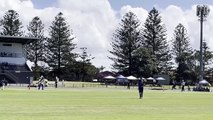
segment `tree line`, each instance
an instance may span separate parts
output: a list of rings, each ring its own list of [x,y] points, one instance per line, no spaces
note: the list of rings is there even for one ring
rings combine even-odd
[[[187,82],[193,83],[198,80],[199,66],[199,50],[193,49],[190,45],[190,39],[188,35],[187,31],[183,24],[179,23],[174,29],[173,38],[167,38],[166,30],[166,26],[162,23],[162,19],[159,12],[155,7],[149,13],[143,26],[140,21],[137,17],[133,12],[129,12],[125,14],[122,18],[118,28],[115,31],[112,37],[112,43],[111,41],[112,50],[108,51],[114,56],[108,58],[113,61],[112,68],[116,70],[121,74],[126,76],[130,75],[134,75],[138,77],[148,77],[152,76],[156,74],[165,74],[170,75],[171,80],[175,80],[178,82],[183,79],[189,81]],[[211,65],[213,56],[212,51],[210,51],[208,46],[205,41],[203,44],[204,51],[203,55],[204,59],[203,63],[205,67],[204,72],[206,76],[211,69],[206,66]]]
[[[74,80],[89,81],[94,78],[99,69],[92,65],[90,61],[94,58],[87,53],[86,49],[82,50],[82,54],[77,54],[72,51],[76,48],[76,44],[73,43],[74,36],[70,27],[67,22],[65,17],[64,17],[62,11],[57,14],[49,27],[48,32],[49,35],[47,36],[44,35],[45,30],[44,29],[45,26],[40,18],[36,16],[31,20],[27,26],[27,31],[23,31],[23,27],[22,23],[19,18],[19,14],[14,10],[8,10],[0,21],[0,35],[12,36],[35,37],[40,39],[31,43],[25,46],[26,54],[27,59],[35,63],[33,68],[34,75],[34,79],[37,80],[41,73],[50,79],[54,79],[57,75],[59,79],[70,80]],[[41,63],[44,63],[48,65],[42,66]],[[77,58],[81,58],[78,61]]]
[[[190,45],[190,40],[186,29],[183,24],[179,23],[174,29],[173,37],[168,39],[166,32],[166,26],[162,23],[162,19],[159,12],[155,7],[149,13],[143,26],[140,21],[133,12],[126,13],[122,18],[118,28],[114,32],[112,36],[112,43],[111,41],[112,50],[108,50],[113,56],[108,58],[113,61],[112,68],[118,72],[118,74],[122,74],[126,76],[131,75],[138,77],[149,77],[158,74],[165,74],[170,75],[171,79],[174,80],[179,81],[183,79],[191,82],[195,82],[198,76],[199,62],[199,51],[194,49]],[[40,18],[36,16],[31,20],[27,26],[27,31],[23,31],[23,25],[19,18],[19,14],[14,10],[8,10],[0,21],[0,35],[35,37],[40,39],[25,46],[25,50],[27,51],[26,58],[35,63],[33,70],[35,78],[36,80],[42,73],[51,79],[57,76],[61,79],[68,80],[73,80],[90,81],[95,78],[97,73],[104,69],[104,67],[97,68],[89,62],[95,58],[88,54],[85,47],[81,48],[82,52],[81,54],[77,54],[72,51],[78,46],[73,43],[74,35],[62,12],[59,12],[55,17],[48,29],[48,35],[44,35],[45,30],[44,29],[45,26]],[[211,64],[212,62],[213,55],[205,41],[203,45],[204,51],[203,55],[204,59],[203,64],[205,72],[203,73],[207,74],[209,69],[207,66]],[[48,66],[41,66],[40,62],[48,64]]]

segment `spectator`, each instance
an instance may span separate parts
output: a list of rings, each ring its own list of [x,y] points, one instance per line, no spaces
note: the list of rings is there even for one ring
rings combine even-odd
[[[44,89],[44,81],[45,83],[44,79],[43,75],[42,75],[39,80],[38,85],[38,89],[39,91],[41,87],[43,91]]]
[[[64,80],[62,80],[62,86],[65,87]]]
[[[130,82],[128,81],[127,85],[127,89],[130,89]]]
[[[190,85],[188,83],[188,91],[191,91]]]
[[[5,79],[1,80],[0,85],[1,83],[0,87],[1,85],[1,90],[4,90],[5,84],[5,80],[3,80]]]
[[[185,88],[185,82],[186,81],[182,80],[181,85],[181,91],[185,91],[184,86]]]
[[[59,87],[58,86],[59,79],[56,75],[55,84],[55,88]]]
[[[172,81],[173,87],[172,85],[172,90],[175,89],[176,89],[176,81],[174,80]]]

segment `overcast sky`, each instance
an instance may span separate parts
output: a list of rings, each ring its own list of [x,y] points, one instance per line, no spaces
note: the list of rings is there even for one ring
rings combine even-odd
[[[196,15],[196,4],[205,4],[209,5],[210,13],[206,20],[204,24],[204,39],[208,44],[212,51],[213,49],[213,39],[212,35],[213,27],[213,0],[0,0],[0,18],[4,15],[7,10],[12,9],[16,10],[19,14],[25,28],[26,30],[26,25],[31,21],[33,17],[38,16],[41,18],[46,27],[44,28],[47,30],[54,18],[60,11],[64,13],[64,16],[71,27],[76,38],[73,42],[77,44],[76,52],[82,52],[79,48],[83,47],[87,47],[88,53],[89,53],[96,58],[92,61],[95,66],[99,67],[102,65],[107,68],[105,69],[110,71],[110,66],[112,63],[107,56],[111,56],[108,51],[111,49],[110,42],[111,42],[112,34],[115,30],[120,21],[121,17],[127,12],[131,11],[134,12],[141,21],[141,24],[143,24],[146,18],[149,11],[154,7],[158,9],[162,18],[163,23],[166,25],[167,33],[167,39],[169,43],[173,36],[173,32],[178,23],[182,23],[187,29],[190,40],[191,46],[195,49],[199,49],[199,30],[200,28],[198,19]]]

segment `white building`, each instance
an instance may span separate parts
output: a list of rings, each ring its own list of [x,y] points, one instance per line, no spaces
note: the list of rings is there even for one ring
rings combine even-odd
[[[33,77],[32,71],[30,69],[27,65],[26,62],[26,51],[24,51],[24,45],[39,39],[35,38],[23,37],[9,36],[0,36],[0,80],[4,79],[8,81],[10,83],[29,83],[30,79],[30,77]]]

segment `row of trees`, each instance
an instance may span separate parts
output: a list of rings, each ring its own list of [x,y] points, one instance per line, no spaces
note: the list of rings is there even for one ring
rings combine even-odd
[[[141,24],[137,17],[133,12],[129,12],[124,15],[120,22],[119,26],[113,34],[112,49],[110,52],[114,57],[108,57],[114,62],[112,67],[125,75],[134,75],[138,77],[149,77],[155,74],[166,74],[170,75],[172,79],[179,81],[182,79],[196,81],[198,76],[199,60],[198,51],[190,47],[190,40],[187,34],[186,28],[180,23],[176,26],[174,31],[174,35],[170,44],[167,39],[166,28],[162,21],[160,14],[157,9],[153,8],[149,13],[144,25]],[[212,51],[210,51],[206,43],[204,43],[204,64],[207,65],[211,63],[213,56]]]
[[[0,22],[1,31],[0,32],[1,35],[20,36],[35,37],[40,39],[31,43],[25,47],[27,54],[27,59],[28,59],[35,63],[33,70],[35,74],[35,78],[36,80],[41,73],[45,73],[47,76],[52,77],[58,76],[60,80],[61,79],[74,80],[83,80],[81,81],[90,80],[98,71],[98,69],[90,63],[91,58],[85,50],[82,51],[82,54],[77,54],[72,51],[76,48],[76,44],[73,43],[74,36],[70,27],[67,23],[65,18],[63,17],[63,13],[58,13],[54,20],[53,20],[48,32],[49,36],[44,36],[44,25],[41,19],[37,16],[32,19],[27,27],[27,32],[24,33],[22,23],[19,18],[19,14],[13,10],[8,10],[3,17]],[[38,64],[40,62],[47,63],[49,67],[43,67]],[[76,58],[80,57],[81,59],[77,61]]]
[[[141,23],[133,12],[129,12],[124,15],[119,26],[113,34],[113,40],[111,44],[113,49],[109,51],[114,57],[109,57],[114,63],[112,67],[125,75],[134,75],[138,77],[148,77],[157,74],[170,74],[172,78],[178,81],[181,79],[187,79],[196,80],[198,73],[199,64],[198,59],[198,51],[191,48],[189,43],[189,39],[186,28],[182,24],[178,24],[174,31],[174,35],[170,43],[168,43],[165,25],[162,22],[160,14],[157,9],[153,8],[149,13],[144,25],[141,25]],[[13,10],[8,10],[0,21],[0,34],[3,35],[36,37],[40,39],[26,46],[27,54],[27,58],[35,63],[35,67],[33,69],[37,78],[41,72],[48,74],[50,76],[59,76],[60,79],[75,80],[83,80],[81,81],[90,80],[99,70],[89,62],[93,57],[86,52],[86,48],[82,48],[82,54],[77,54],[72,51],[77,47],[72,41],[74,40],[73,34],[62,13],[58,13],[48,30],[49,36],[44,36],[44,25],[38,16],[34,17],[27,27],[27,32],[23,30],[22,22],[19,19],[19,14]],[[204,43],[204,64],[207,65],[211,63],[213,56],[206,43]],[[48,64],[49,67],[45,68],[38,65],[41,61]],[[171,71],[174,66],[177,66],[175,74],[171,75]],[[80,57],[80,61],[76,59]]]

